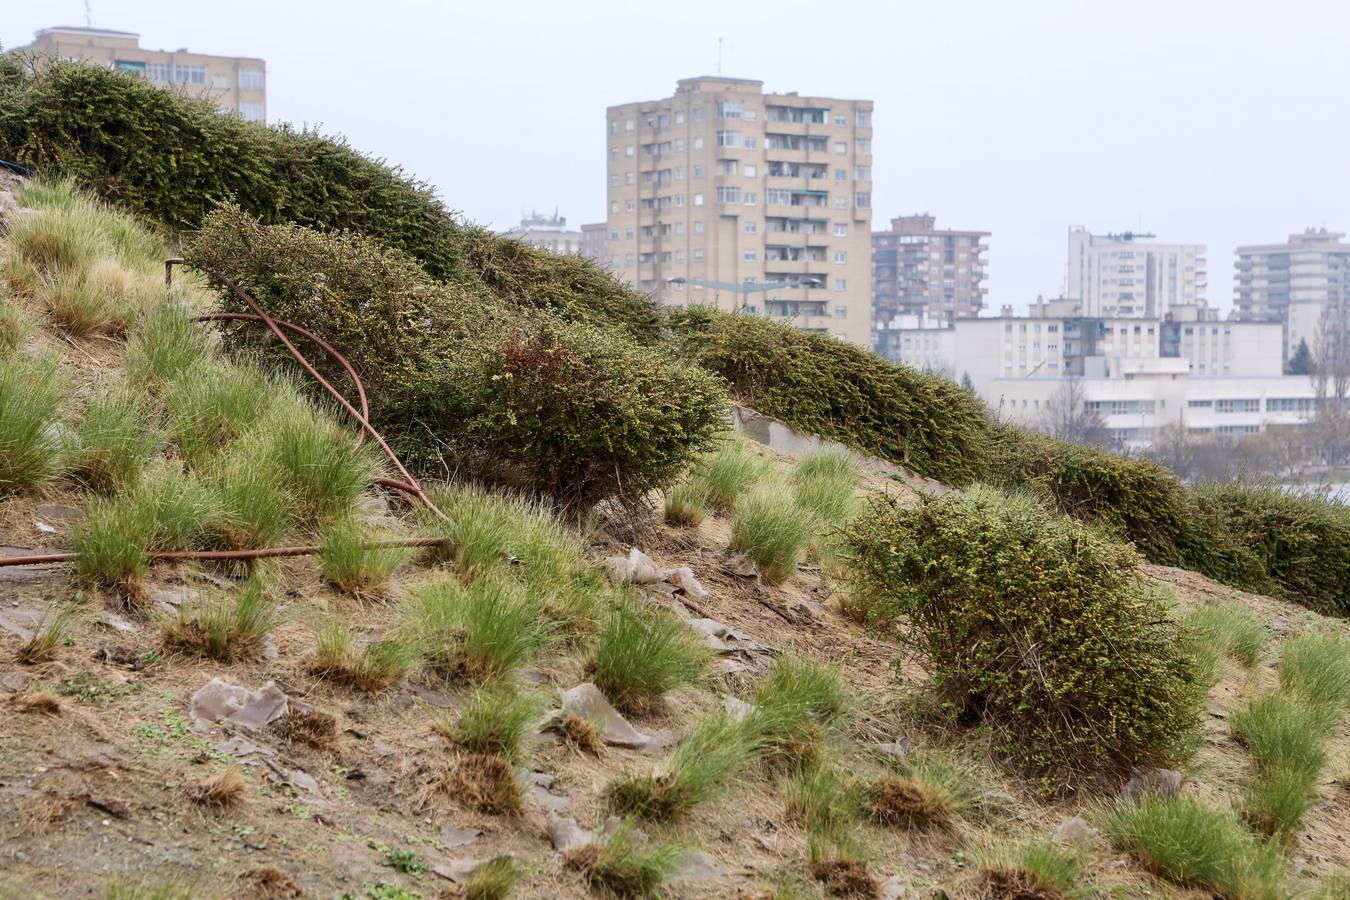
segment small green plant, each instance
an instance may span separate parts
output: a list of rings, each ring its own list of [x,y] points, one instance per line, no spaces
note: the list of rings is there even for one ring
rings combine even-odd
[[[581,870],[594,888],[619,898],[637,898],[654,896],[661,885],[677,871],[687,856],[686,848],[671,842],[652,843],[644,841],[631,818],[625,820],[604,843],[581,846],[567,851],[565,862],[569,868]]]
[[[62,448],[54,426],[69,390],[54,361],[13,356],[0,359],[0,496],[31,487],[53,476],[62,466]]]
[[[16,654],[16,660],[22,664],[33,664],[49,661],[54,658],[58,647],[70,641],[71,627],[80,611],[77,603],[69,603],[59,607],[51,605],[35,626],[33,636],[22,644]]]
[[[222,512],[211,525],[215,540],[228,549],[254,549],[274,545],[290,527],[295,499],[268,457],[266,449],[256,441],[241,440],[214,460],[207,477],[220,501]]]
[[[694,526],[700,524],[708,515],[709,497],[706,485],[701,481],[687,481],[671,489],[665,497],[664,506],[664,518],[668,524],[680,526]]]
[[[859,791],[836,767],[820,763],[799,769],[784,784],[783,794],[787,819],[802,826],[809,834],[845,834],[855,827],[862,813]]]
[[[539,699],[529,694],[519,694],[507,684],[496,682],[479,687],[474,692],[455,723],[442,722],[441,727],[458,745],[471,752],[497,755],[509,760],[516,759],[520,754],[530,725],[538,719],[542,709]]]
[[[343,622],[330,622],[316,632],[317,649],[307,662],[307,668],[318,675],[364,691],[381,691],[400,678],[417,662],[418,652],[412,644],[394,638],[371,642],[357,652],[352,631]]]
[[[343,521],[328,526],[321,531],[320,567],[323,578],[339,591],[364,599],[381,597],[392,574],[411,556],[409,548],[372,546],[371,540],[359,525],[350,521]]]
[[[211,530],[223,514],[222,504],[212,484],[183,471],[177,464],[166,461],[161,465],[153,466],[135,487],[117,500],[143,507],[155,522],[151,546],[153,550],[174,551],[202,549],[210,542]]]
[[[607,796],[611,808],[621,814],[633,814],[643,819],[655,821],[675,821],[681,819],[694,808],[714,796],[723,783],[744,767],[754,755],[755,740],[745,724],[728,713],[720,712],[705,717],[680,741],[663,772],[639,777],[623,776],[608,787]]]
[[[59,684],[57,691],[60,695],[70,697],[80,702],[91,703],[102,703],[121,697],[139,694],[143,688],[143,683],[138,681],[124,684],[115,684],[98,678],[87,672],[79,672]]]
[[[632,712],[639,712],[652,708],[668,690],[697,681],[707,670],[711,655],[704,642],[683,623],[661,610],[639,610],[622,603],[614,609],[600,632],[590,669],[595,683],[618,708]]]
[[[86,405],[75,431],[75,446],[71,466],[71,474],[91,490],[108,493],[137,482],[149,460],[158,450],[162,437],[155,424],[156,412],[139,396],[125,389],[108,391],[93,397]]]
[[[505,900],[521,878],[521,868],[510,856],[499,856],[479,865],[473,871],[464,889],[463,896],[468,900]]]
[[[1212,807],[1185,793],[1166,797],[1151,794],[1116,806],[1105,817],[1102,829],[1117,847],[1131,853],[1156,874],[1183,886],[1201,887],[1222,896],[1258,900],[1276,900],[1289,896],[1284,885],[1284,864],[1277,845],[1258,841],[1231,810]]]
[[[280,474],[282,483],[297,501],[294,513],[301,522],[311,525],[343,518],[349,515],[361,493],[371,485],[378,473],[378,466],[368,445],[357,446],[354,433],[339,426],[334,419],[304,404],[296,403],[278,405],[264,422],[261,430],[264,456]]]
[[[1325,707],[1339,717],[1350,705],[1350,637],[1336,633],[1303,633],[1284,642],[1280,663],[1280,684],[1283,689],[1296,695],[1307,703]]]
[[[255,652],[276,623],[273,610],[274,605],[261,578],[254,576],[244,584],[235,598],[217,598],[181,610],[177,618],[168,620],[164,627],[166,644],[218,660],[232,659]]]
[[[1336,721],[1324,707],[1307,705],[1285,691],[1266,693],[1233,712],[1229,723],[1234,734],[1248,749],[1258,766],[1298,772],[1315,779],[1327,762],[1325,743]]]
[[[415,850],[407,849],[396,849],[390,848],[385,851],[383,865],[403,874],[420,875],[429,870],[429,866],[419,858]]]
[[[238,439],[267,414],[276,395],[289,393],[290,386],[267,377],[261,370],[249,365],[216,365],[205,363],[190,369],[172,383],[164,398],[168,414],[169,436],[185,460],[194,468],[206,467],[214,455]]]
[[[144,385],[166,385],[202,364],[212,352],[212,344],[204,327],[196,323],[180,297],[171,296],[149,309],[134,326],[128,341],[126,363],[128,373],[136,383]]]
[[[1295,768],[1274,767],[1265,769],[1244,789],[1243,811],[1249,823],[1259,831],[1286,843],[1292,840],[1304,816],[1317,802],[1317,778]]]
[[[86,517],[72,526],[71,535],[73,548],[76,554],[75,569],[80,581],[93,586],[118,589],[130,597],[136,597],[143,589],[143,579],[149,567],[148,555],[156,530],[156,516],[154,508],[133,495],[124,494],[112,499],[97,499],[88,506]]]
[[[813,762],[820,752],[826,736],[846,718],[852,705],[844,679],[837,670],[797,655],[785,654],[777,659],[758,687],[748,726],[757,735],[761,749],[771,760],[799,766]]]
[[[855,491],[861,479],[861,470],[855,457],[849,452],[827,450],[814,452],[802,458],[791,474],[790,479],[797,504],[812,514],[820,527],[825,528],[840,525],[854,514],[860,506]]]
[[[713,507],[720,512],[730,512],[741,496],[760,478],[764,471],[764,465],[750,453],[743,438],[732,434],[723,438],[719,446],[704,458],[696,470],[695,484],[702,490]]]
[[[771,583],[780,583],[792,576],[813,533],[812,519],[800,509],[787,488],[777,484],[760,484],[736,500],[730,548],[743,552],[755,562],[764,578]]]
[[[428,665],[447,677],[477,683],[504,676],[513,671],[546,642],[547,632],[540,621],[539,608],[513,583],[478,577],[466,587],[450,578],[424,589],[416,613],[418,634]]]

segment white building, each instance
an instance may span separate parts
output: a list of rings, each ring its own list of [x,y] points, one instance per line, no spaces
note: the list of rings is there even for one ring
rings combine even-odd
[[[556,210],[552,216],[542,215],[536,211],[527,216],[523,214],[521,223],[519,227],[507,233],[508,237],[518,239],[535,247],[557,254],[575,254],[583,252],[583,235],[581,231],[567,228],[565,218],[558,215]]]
[[[1286,243],[1237,247],[1235,264],[1234,303],[1237,316],[1245,320],[1284,322],[1286,329],[1284,354],[1286,359],[1295,353],[1301,341],[1306,341],[1310,349],[1316,346],[1317,330],[1327,305],[1350,301],[1350,245],[1342,242],[1343,234],[1308,227],[1304,233],[1291,235]]]
[[[1065,296],[1081,302],[1084,315],[1110,317],[1137,317],[1209,319],[1215,316],[1205,298],[1206,246],[1198,244],[1160,244],[1141,240],[1152,236],[1132,233],[1093,235],[1080,226],[1069,230]]]

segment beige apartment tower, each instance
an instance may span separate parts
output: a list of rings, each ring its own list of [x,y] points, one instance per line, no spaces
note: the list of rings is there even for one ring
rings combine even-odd
[[[872,102],[765,93],[761,81],[718,77],[680,79],[674,96],[607,108],[607,249],[609,265],[618,276],[672,306],[703,305],[767,316],[809,331],[825,333],[868,347],[870,339],[871,293]]]
[[[266,120],[265,65],[262,59],[247,57],[224,57],[191,52],[184,48],[174,51],[152,50],[139,47],[139,34],[102,29],[64,26],[39,30],[31,44],[9,51],[31,57],[37,65],[48,59],[78,60],[136,74],[162,86],[178,88],[191,95],[209,98],[223,111],[236,112],[245,119],[262,122]]]

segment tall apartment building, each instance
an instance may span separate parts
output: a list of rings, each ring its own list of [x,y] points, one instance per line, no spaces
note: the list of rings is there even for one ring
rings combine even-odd
[[[618,276],[674,306],[701,304],[773,317],[809,331],[828,333],[866,347],[871,342],[870,241],[872,181],[872,102],[765,93],[762,81],[716,77],[680,79],[674,96],[608,107],[606,122],[609,264]]]
[[[517,228],[507,232],[507,236],[524,242],[534,247],[558,254],[575,254],[583,252],[583,232],[567,227],[565,217],[559,216],[556,210],[552,216],[544,215],[534,211],[528,215],[522,214],[521,223]]]
[[[1153,236],[1133,233],[1094,235],[1079,227],[1070,229],[1068,240],[1068,259],[1065,296],[1082,302],[1085,315],[1110,317],[1168,317],[1195,319],[1216,319],[1216,311],[1209,309],[1205,296],[1205,245],[1152,243],[1142,240]]]
[[[1350,303],[1350,245],[1342,242],[1343,234],[1308,227],[1304,233],[1291,235],[1285,244],[1241,246],[1236,249],[1234,301],[1236,315],[1242,320],[1282,322],[1285,326],[1284,353],[1286,360],[1295,353],[1301,341],[1306,341],[1310,348],[1315,348],[1318,328],[1327,307]]]
[[[984,242],[990,232],[937,229],[935,216],[924,214],[892,218],[890,231],[873,231],[872,238],[873,347],[878,353],[894,361],[899,359],[899,347],[895,344],[896,329],[921,324],[930,325],[951,324],[958,318],[976,317],[983,306],[987,289],[984,285],[986,263],[981,254],[989,248]]]
[[[236,112],[245,119],[262,122],[266,120],[266,81],[264,61],[258,58],[217,56],[191,52],[184,47],[174,51],[152,50],[139,47],[139,34],[103,29],[62,26],[38,30],[33,42],[9,52],[28,56],[39,66],[46,59],[79,60],[139,75],[155,83],[211,98],[221,110]]]

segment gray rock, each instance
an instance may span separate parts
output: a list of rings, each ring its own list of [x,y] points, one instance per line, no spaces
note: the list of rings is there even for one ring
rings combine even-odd
[[[190,702],[190,714],[199,727],[205,727],[224,719],[252,730],[258,730],[288,712],[290,698],[270,681],[255,692],[217,677],[206,684],[193,695]]]
[[[134,623],[122,616],[114,612],[107,610],[101,610],[97,616],[96,621],[100,624],[122,633],[135,633],[138,629]]]
[[[482,835],[482,830],[471,828],[460,828],[451,824],[447,824],[442,827],[440,834],[440,840],[446,847],[451,849],[472,844]]]
[[[559,852],[565,852],[574,848],[594,843],[596,835],[590,830],[581,828],[576,820],[570,817],[564,818],[550,813],[546,827],[548,836],[555,850]]]
[[[876,897],[880,900],[908,900],[916,895],[911,892],[904,878],[899,875],[892,875],[881,882],[878,886]]]
[[[1079,816],[1065,818],[1054,831],[1051,836],[1054,841],[1066,844],[1087,844],[1095,840],[1099,832],[1083,818]]]
[[[1128,800],[1134,800],[1150,794],[1165,797],[1172,796],[1179,791],[1184,781],[1184,777],[1180,771],[1158,768],[1149,768],[1136,771],[1135,775],[1122,788],[1120,798]]]
[[[706,851],[699,849],[691,852],[683,859],[680,866],[670,877],[670,881],[685,881],[694,882],[711,880],[725,876],[726,872],[718,866],[715,861]]]
[[[639,749],[652,740],[649,736],[637,730],[611,705],[597,686],[589,682],[584,682],[564,692],[562,710],[564,714],[572,714],[596,724],[603,742],[614,746]]]

